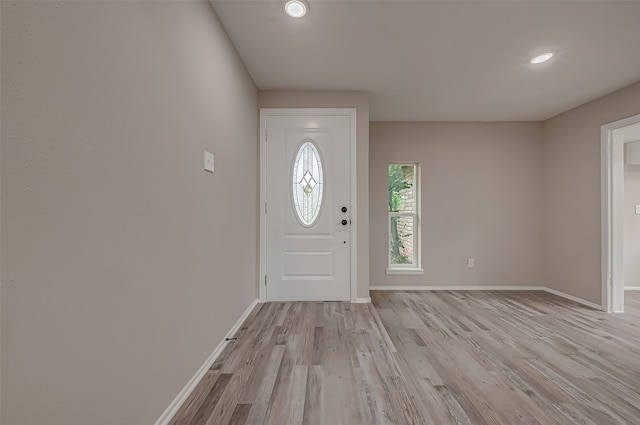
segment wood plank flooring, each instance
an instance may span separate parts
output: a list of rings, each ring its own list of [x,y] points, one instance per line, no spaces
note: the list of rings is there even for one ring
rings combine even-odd
[[[173,419],[170,425],[256,425],[260,424],[349,425],[371,424],[422,425],[567,425],[640,424],[640,291],[626,291],[625,314],[606,314],[544,292],[530,291],[478,291],[462,292],[440,291],[372,291],[373,304],[326,303],[269,303],[259,305],[213,365]]]

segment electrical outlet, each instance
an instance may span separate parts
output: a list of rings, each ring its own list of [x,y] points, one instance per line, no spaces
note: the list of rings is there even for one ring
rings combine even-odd
[[[470,268],[474,268],[475,264],[475,259],[473,258],[469,258],[467,261],[467,267]]]
[[[204,154],[204,168],[206,171],[213,172],[214,170],[214,156],[212,153],[205,151]]]

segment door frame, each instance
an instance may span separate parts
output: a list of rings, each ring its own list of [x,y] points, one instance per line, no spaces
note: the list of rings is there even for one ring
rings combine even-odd
[[[640,123],[640,114],[607,124],[601,126],[601,249],[602,275],[601,279],[602,295],[602,311],[620,313],[624,312],[624,263],[623,252],[624,176],[624,150],[625,138],[620,130],[631,125]]]
[[[267,241],[266,224],[266,171],[267,167],[266,150],[267,130],[266,125],[268,117],[277,116],[345,116],[349,118],[349,199],[351,212],[350,239],[350,296],[352,304],[356,302],[357,290],[357,230],[356,161],[356,108],[260,108],[259,158],[260,193],[259,200],[260,217],[259,228],[259,259],[259,272],[258,276],[259,302],[266,302]]]

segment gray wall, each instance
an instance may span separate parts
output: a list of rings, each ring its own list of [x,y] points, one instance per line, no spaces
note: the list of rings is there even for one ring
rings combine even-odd
[[[640,165],[625,165],[624,186],[624,244],[623,248],[624,254],[624,277],[625,287],[631,287],[640,288],[640,215],[635,214],[635,206],[640,204]]]
[[[542,152],[540,123],[502,123],[372,122],[370,130],[370,156],[371,286],[489,286],[542,285],[540,224]],[[385,275],[388,259],[388,233],[387,167],[390,162],[417,162],[421,165],[422,245],[422,265],[425,275]],[[467,258],[476,258],[475,268],[467,268]]]
[[[543,216],[545,281],[547,286],[597,304],[601,303],[601,134],[601,126],[640,113],[640,82],[588,103],[543,122],[544,162],[544,203]]]
[[[257,295],[257,90],[207,2],[2,2],[2,10],[2,287],[2,425],[138,425],[154,423]],[[212,175],[203,170],[203,150],[216,154],[216,171]]]
[[[356,221],[357,229],[357,274],[357,297],[362,298],[369,298],[369,234],[370,229],[369,220],[369,98],[368,93],[344,91],[312,91],[290,90],[260,90],[259,95],[259,108],[356,108],[356,169],[357,201],[358,205]]]

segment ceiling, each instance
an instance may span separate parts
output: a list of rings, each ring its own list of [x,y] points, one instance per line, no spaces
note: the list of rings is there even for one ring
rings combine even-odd
[[[372,121],[532,121],[543,120],[640,80],[640,1],[429,1],[309,0],[309,13],[301,19],[290,19],[284,12],[284,1],[212,1],[213,7],[259,89],[350,90],[370,92],[370,117]],[[529,63],[529,58],[546,51],[553,51],[556,55],[548,62],[534,66]]]

